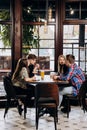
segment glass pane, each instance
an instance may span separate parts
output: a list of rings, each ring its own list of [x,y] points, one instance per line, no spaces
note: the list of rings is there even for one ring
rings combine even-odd
[[[86,46],[85,52],[86,54],[86,61],[87,59],[87,44]]]
[[[80,62],[80,67],[81,67],[84,72],[85,70],[85,62]]]
[[[83,60],[85,60],[85,49],[83,48],[81,49],[80,50],[80,61]]]
[[[87,61],[86,63],[86,75],[87,73]]]
[[[3,21],[1,20],[6,21],[10,20],[10,16],[11,18],[10,13],[10,1],[8,0],[4,2],[0,2],[0,21]]]
[[[86,38],[85,42],[87,42],[87,25],[85,25],[85,40]]]
[[[50,70],[54,71],[54,61],[50,61]]]
[[[10,41],[11,33],[11,25],[1,25],[0,23],[0,48],[11,48],[11,39]]]
[[[79,44],[73,44],[74,49],[75,48],[78,48],[79,46]]]
[[[42,39],[54,39],[54,28],[55,30],[54,26],[50,26],[52,25],[48,26],[47,27],[47,32],[45,34],[44,30],[44,26],[39,26],[39,38]]]
[[[79,38],[78,40],[73,40],[75,39],[71,40],[65,39],[64,38],[63,43],[78,43],[79,42]]]
[[[22,11],[23,9],[22,15],[23,13],[23,20],[26,21],[33,22],[38,21],[39,16],[41,18],[39,19],[44,19],[46,14],[46,1],[44,1],[42,0],[40,5],[40,1],[38,0],[31,0],[33,1],[29,0],[26,0],[22,2],[23,7]]]
[[[48,14],[49,16],[48,11],[49,6],[52,10],[52,21],[55,21],[55,0],[24,0],[26,1],[22,1],[23,8],[22,9],[23,13],[22,11],[23,16],[23,20],[26,21],[32,22],[39,21],[41,22],[42,21],[45,19],[47,19],[49,17]]]
[[[36,55],[37,49],[32,49],[26,48],[22,48],[22,57],[26,58],[27,54],[28,54],[32,53]]]
[[[87,40],[85,40],[85,43],[87,43]]]
[[[11,49],[0,49],[0,70],[3,69],[11,69]],[[3,72],[4,72],[4,71],[3,70]],[[8,72],[8,71],[7,70],[7,72]]]
[[[51,22],[55,21],[55,14],[56,14],[55,10],[56,6],[54,5],[56,5],[55,0],[48,0],[48,8],[51,8],[52,10],[52,17]],[[49,13],[48,16],[49,18]]]
[[[11,49],[2,49],[4,48],[0,49],[0,57],[5,56],[11,56]]]
[[[87,1],[83,2],[81,2],[81,19],[87,19]]]
[[[65,7],[65,18],[68,19],[79,19],[80,18],[79,13],[79,2],[66,2]]]
[[[73,55],[75,56],[75,60],[78,60],[79,52],[79,50],[77,49],[73,49]]]
[[[63,55],[72,54],[72,49],[63,49]]]
[[[63,44],[63,48],[72,48],[72,44]]]
[[[35,32],[34,28],[35,30],[35,26],[31,25],[23,25],[23,29],[22,27],[23,31],[23,37],[22,41],[23,47],[34,48],[38,48],[38,43],[39,45],[38,40],[38,34]]]
[[[42,56],[50,56],[50,59],[53,60],[54,58],[54,49],[39,49],[39,55]]]
[[[54,40],[40,40],[39,42],[40,48],[54,48]]]
[[[65,40],[70,39],[74,41],[75,40],[78,40],[79,38],[79,25],[64,25],[63,28],[63,39]],[[75,42],[76,42],[77,41],[75,41]]]
[[[11,71],[11,62],[12,64],[11,60],[12,62],[11,57],[11,40],[10,39],[11,35],[11,31],[10,28],[11,30],[11,25],[6,25],[2,24],[4,25],[0,24],[0,72],[2,76],[3,74],[3,76],[7,74],[7,73]],[[1,81],[1,77],[0,79]]]
[[[40,66],[40,69],[44,68],[45,69],[50,69],[50,56],[38,56],[38,62]]]
[[[76,61],[74,62],[78,65],[80,64]]]

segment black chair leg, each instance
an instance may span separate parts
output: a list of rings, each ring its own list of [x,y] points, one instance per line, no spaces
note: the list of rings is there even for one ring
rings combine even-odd
[[[4,114],[4,119],[5,117],[8,112],[8,110],[10,106],[10,101],[11,103],[10,99],[7,99],[6,106]]]
[[[56,124],[57,120],[56,109],[54,111],[54,122],[55,130],[57,130],[57,128]]]
[[[38,119],[39,117],[38,108],[36,108],[36,130],[38,130]]]
[[[8,111],[9,107],[6,107],[5,110],[4,115],[4,119]]]
[[[56,107],[56,122],[58,122],[58,111]]]
[[[67,98],[67,118],[69,118],[69,114],[70,104],[69,98]]]
[[[27,108],[25,104],[24,107],[24,119],[26,119]]]

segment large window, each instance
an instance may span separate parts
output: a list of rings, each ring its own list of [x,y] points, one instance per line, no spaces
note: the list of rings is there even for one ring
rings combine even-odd
[[[42,67],[44,63],[45,69],[49,69],[53,71],[54,71],[54,66],[55,46],[55,0],[35,0],[29,1],[25,0],[27,1],[27,4],[25,4],[25,2],[21,5],[23,5],[22,11],[23,17],[23,25],[22,30],[23,28],[22,48],[22,55],[26,55],[27,54],[32,53],[36,54],[38,58],[38,61]],[[50,15],[52,16],[49,16]],[[28,17],[25,17],[26,16]]]
[[[11,71],[11,39],[10,41],[11,37],[11,21],[10,6],[10,1],[7,1],[5,5],[3,1],[0,1],[0,80],[2,79],[2,75],[6,74],[6,73]]]
[[[67,2],[66,1],[65,8],[65,19],[82,19],[87,20],[87,1],[82,1],[84,0],[77,2],[79,1]]]
[[[83,71],[87,73],[87,25],[64,25],[63,28],[63,53],[64,55],[69,54],[73,54],[75,56],[76,62],[83,70]]]

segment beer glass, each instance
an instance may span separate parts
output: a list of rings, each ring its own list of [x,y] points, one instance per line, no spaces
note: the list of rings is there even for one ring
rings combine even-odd
[[[40,74],[42,81],[44,78],[44,74],[45,76],[44,70],[41,70]]]

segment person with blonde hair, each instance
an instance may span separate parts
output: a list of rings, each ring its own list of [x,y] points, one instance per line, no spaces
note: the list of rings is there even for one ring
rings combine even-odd
[[[68,72],[68,68],[65,63],[66,59],[64,55],[59,55],[58,60],[58,73],[61,74],[66,74]]]
[[[66,63],[65,65],[66,59],[64,55],[59,55],[58,60],[58,75],[54,75],[53,78],[56,79],[58,78],[60,74],[62,74],[66,75],[67,74],[69,69],[66,65]]]

